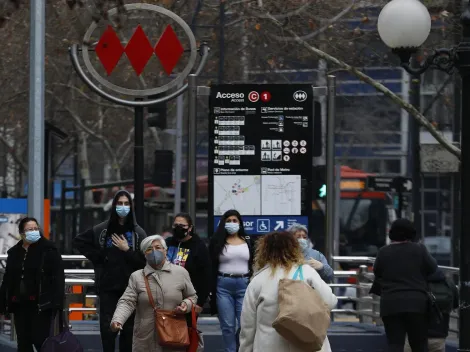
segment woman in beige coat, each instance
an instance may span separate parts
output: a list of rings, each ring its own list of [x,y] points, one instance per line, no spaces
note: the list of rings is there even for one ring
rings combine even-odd
[[[158,235],[146,237],[141,244],[141,250],[145,255],[147,263],[144,269],[134,272],[130,277],[128,286],[118,303],[110,326],[113,331],[118,331],[136,309],[136,313],[133,334],[133,352],[161,352],[172,351],[172,349],[164,348],[159,345],[159,339],[155,327],[154,312],[148,298],[143,274],[148,277],[151,291],[157,308],[168,310],[174,310],[179,313],[184,314],[190,312],[193,302],[197,301],[196,292],[190,280],[188,272],[182,267],[172,264],[166,260],[167,247],[164,239]]]

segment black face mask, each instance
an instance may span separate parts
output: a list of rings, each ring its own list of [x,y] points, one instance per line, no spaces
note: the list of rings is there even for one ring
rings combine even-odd
[[[175,226],[173,229],[173,235],[177,240],[181,240],[187,236],[188,232],[188,230],[181,226]]]

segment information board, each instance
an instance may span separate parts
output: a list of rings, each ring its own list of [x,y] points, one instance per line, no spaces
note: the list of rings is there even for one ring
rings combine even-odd
[[[262,234],[277,230],[284,230],[295,222],[308,226],[311,212],[312,191],[313,99],[313,90],[311,85],[269,85],[235,84],[211,86],[209,124],[210,133],[209,150],[209,233],[212,234],[217,227],[221,217],[227,210],[237,209],[243,217],[245,230],[249,234]]]

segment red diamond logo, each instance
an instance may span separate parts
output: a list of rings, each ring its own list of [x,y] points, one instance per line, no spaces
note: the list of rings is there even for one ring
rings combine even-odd
[[[133,35],[125,48],[125,52],[129,60],[137,75],[140,76],[153,53],[153,49],[151,44],[140,25],[138,25]]]
[[[184,49],[176,34],[171,25],[167,25],[166,29],[160,38],[154,49],[155,53],[159,59],[167,75],[170,75],[181,57],[184,51]]]
[[[112,27],[109,25],[97,44],[95,51],[98,57],[106,71],[108,76],[110,75],[116,66],[120,59],[124,51],[124,49],[119,38]]]

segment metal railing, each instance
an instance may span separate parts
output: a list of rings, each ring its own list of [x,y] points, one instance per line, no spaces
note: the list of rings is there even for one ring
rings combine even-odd
[[[361,323],[370,323],[378,326],[382,325],[379,312],[379,297],[368,294],[374,278],[373,273],[369,272],[369,268],[374,262],[376,258],[368,257],[346,257],[334,256],[332,260],[336,263],[351,264],[359,265],[358,270],[342,271],[334,271],[335,281],[329,285],[335,293],[340,289],[345,289],[352,288],[355,295],[337,295],[338,300],[342,303],[352,302],[355,308],[348,309],[336,308],[331,311],[332,320],[334,321],[338,315],[348,315],[353,316]],[[66,296],[65,309],[67,315],[74,312],[93,313],[97,313],[97,308],[85,307],[86,299],[96,299],[97,295],[91,295],[86,293],[86,288],[94,285],[94,269],[65,269]],[[16,340],[13,317],[9,321],[0,316],[0,334],[10,335],[11,340]],[[79,262],[88,261],[84,256],[78,255],[62,255],[63,261]],[[452,267],[440,266],[440,269],[444,271],[447,275],[457,274],[460,269]],[[69,288],[76,285],[85,287],[80,294],[70,292]],[[338,279],[349,279],[355,278],[356,283],[344,283],[338,282]],[[70,303],[76,303],[81,302],[84,307],[70,307]],[[456,327],[450,326],[450,331],[458,334],[458,322]],[[458,321],[459,318],[458,313],[452,313],[450,318]],[[0,255],[0,261],[6,259],[7,255]]]

